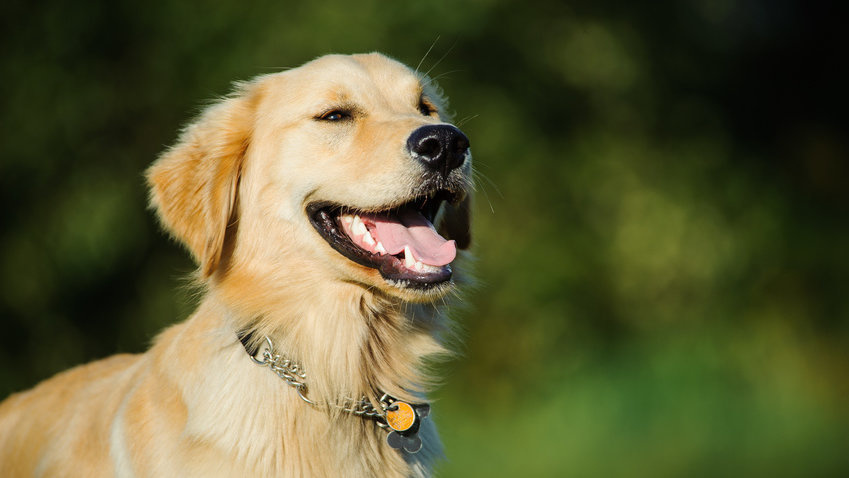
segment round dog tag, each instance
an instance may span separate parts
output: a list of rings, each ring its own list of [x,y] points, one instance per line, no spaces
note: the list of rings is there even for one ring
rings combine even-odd
[[[394,410],[386,410],[386,423],[394,430],[401,432],[408,430],[414,425],[416,418],[415,412],[412,406],[406,402],[396,401],[392,405],[398,407]]]
[[[416,435],[410,437],[405,437],[403,445],[404,450],[410,453],[414,454],[418,452],[422,449],[423,444],[421,438]]]

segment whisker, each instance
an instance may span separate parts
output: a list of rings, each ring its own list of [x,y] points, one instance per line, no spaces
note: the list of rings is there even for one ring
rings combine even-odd
[[[484,197],[490,209],[491,213],[495,214],[494,208],[484,184],[477,180],[478,178],[482,178],[487,180],[499,194],[503,199],[503,197],[495,184],[491,180],[481,173],[473,170],[473,175],[476,179],[475,183],[481,186],[480,190]],[[477,191],[477,188],[474,189]]]
[[[437,80],[441,78],[443,78],[450,74],[459,72],[464,70],[458,69],[454,69],[456,70],[451,70],[440,74],[434,77],[427,77],[429,83],[435,82]]]
[[[474,170],[474,174],[486,180],[495,190],[498,194],[499,197],[503,199],[505,197],[504,196],[495,182],[490,179],[487,175],[482,172],[478,170]]]
[[[455,42],[446,52],[446,53],[442,55],[438,61],[425,73],[426,76],[430,74],[430,72],[438,66],[451,52],[453,50],[457,43]]]
[[[459,127],[466,123],[467,122],[480,116],[479,114],[475,114],[466,117],[460,120],[455,123],[455,126]]]
[[[441,35],[437,35],[436,39],[433,42],[426,52],[417,65],[415,69],[415,72],[417,75],[422,64],[428,56],[439,40]]]

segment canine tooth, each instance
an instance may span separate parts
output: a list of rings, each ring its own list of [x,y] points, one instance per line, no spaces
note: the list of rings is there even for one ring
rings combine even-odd
[[[386,254],[387,252],[385,248],[380,241],[377,241],[375,248],[376,252],[378,252],[382,254]]]
[[[343,222],[346,224],[350,225],[353,221],[353,217],[350,215],[343,215],[342,218]]]
[[[420,261],[416,261],[414,266],[416,270],[421,271],[423,270],[423,265]]]
[[[375,241],[369,232],[366,229],[366,231],[363,235],[363,239],[362,237],[363,242],[369,245],[375,245]]]
[[[405,258],[405,266],[408,268],[413,268],[415,265],[416,260],[414,258],[408,245],[406,245],[404,250]]]
[[[368,232],[366,227],[357,214],[355,215],[352,221],[352,232],[358,235],[362,235]]]

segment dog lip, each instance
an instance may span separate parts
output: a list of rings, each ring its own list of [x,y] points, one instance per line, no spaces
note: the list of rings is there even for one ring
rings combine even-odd
[[[306,212],[310,222],[322,238],[335,250],[350,260],[362,266],[378,270],[382,277],[393,286],[407,289],[428,290],[450,281],[453,272],[449,264],[442,266],[436,271],[418,271],[405,267],[403,260],[395,255],[372,253],[356,245],[344,231],[339,221],[340,211],[357,212],[384,212],[411,204],[426,205],[430,199],[431,222],[439,204],[443,201],[454,203],[461,195],[445,190],[438,190],[424,196],[418,196],[399,204],[375,210],[359,209],[349,206],[343,206],[327,201],[316,201],[306,205]]]
[[[418,189],[410,196],[404,199],[388,204],[376,207],[360,207],[348,205],[343,205],[336,202],[318,199],[308,202],[305,208],[307,215],[311,217],[320,209],[343,209],[355,213],[379,213],[397,209],[409,204],[416,204],[426,202],[428,198],[435,198],[439,201],[444,201],[452,205],[456,205],[466,198],[467,194],[466,189],[449,186],[450,187],[435,188],[433,187]],[[315,191],[309,195],[310,196],[314,195]]]

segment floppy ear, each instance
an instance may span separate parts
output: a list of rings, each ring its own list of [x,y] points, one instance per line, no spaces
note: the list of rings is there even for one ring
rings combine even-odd
[[[455,240],[458,248],[463,249],[468,249],[471,244],[471,195],[467,195],[459,204],[453,205],[446,203],[443,207],[443,213],[439,223],[439,231],[445,238]]]
[[[208,278],[218,267],[228,224],[235,212],[236,194],[243,159],[249,144],[253,125],[254,105],[244,85],[235,95],[222,100],[206,109],[199,118],[184,129],[175,145],[162,154],[147,172],[147,180],[151,190],[151,203],[165,228],[175,237],[184,243],[199,264],[203,278]]]

